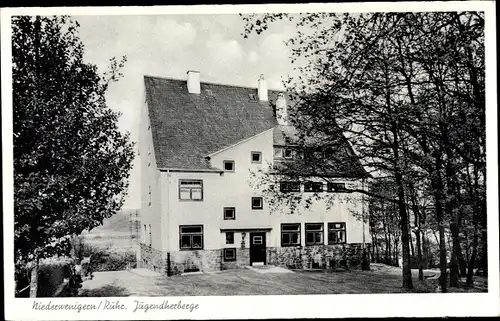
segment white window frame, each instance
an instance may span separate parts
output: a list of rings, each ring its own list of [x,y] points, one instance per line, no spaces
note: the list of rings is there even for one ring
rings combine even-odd
[[[263,208],[263,198],[261,197],[252,197],[251,200],[251,206],[252,210],[262,210]],[[254,206],[254,200],[256,200],[259,199],[260,201],[260,206]]]
[[[223,219],[226,220],[235,220],[235,216],[236,212],[235,207],[224,207],[223,210]],[[226,214],[226,210],[232,210],[233,214],[232,217],[227,217]]]
[[[235,172],[235,161],[233,160],[224,160],[223,163],[223,168],[224,172]],[[226,164],[232,164],[232,170],[227,170],[226,168]]]
[[[179,228],[179,246],[180,250],[203,250],[204,246],[204,230],[203,225],[180,225]],[[190,242],[191,246],[189,248],[187,247],[182,247],[182,236],[190,236]],[[194,247],[193,244],[193,236],[201,236],[201,247]],[[202,232],[183,232],[183,228],[197,228],[199,227],[201,231]]]
[[[203,180],[195,179],[180,179],[179,182],[179,200],[182,201],[203,201],[204,197],[203,184]],[[189,190],[190,198],[182,198],[182,194],[181,190],[183,189],[187,189]],[[201,197],[202,198],[193,198],[193,190],[199,190]],[[192,184],[187,184],[190,183]]]
[[[251,154],[251,163],[256,164],[262,164],[262,152],[256,151],[252,151]],[[254,161],[254,155],[259,155],[259,159],[258,161]]]
[[[317,223],[305,223],[305,245],[307,246],[320,245],[324,245],[324,223],[319,222]],[[308,242],[308,238],[307,237],[308,233],[312,233],[315,234],[319,233],[321,236],[321,241],[316,241],[316,238],[314,237],[313,236],[314,240],[313,242]],[[307,228],[312,225],[321,225],[321,229],[313,229]]]

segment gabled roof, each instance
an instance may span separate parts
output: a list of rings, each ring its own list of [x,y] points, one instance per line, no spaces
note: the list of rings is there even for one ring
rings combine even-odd
[[[280,91],[268,90],[268,101],[259,101],[256,88],[208,83],[200,82],[201,94],[189,94],[187,87],[187,81],[183,80],[145,76],[145,90],[157,167],[184,170],[217,170],[211,167],[207,156],[273,128],[274,145],[288,145],[297,139],[297,131],[291,126],[278,125],[273,108]],[[366,173],[343,135],[339,134],[338,140],[342,148],[335,148],[335,157],[340,163],[321,168],[321,173],[317,168],[297,165],[294,169],[305,175],[321,175],[363,177]]]
[[[158,168],[206,169],[210,169],[209,162],[204,158],[209,154],[270,129],[277,125],[271,103],[275,102],[279,92],[270,90],[268,94],[269,102],[262,102],[258,100],[257,89],[253,88],[207,83],[200,83],[201,94],[189,94],[186,80],[182,80],[144,76],[146,99],[148,107],[155,155]],[[252,101],[250,94],[257,98]]]
[[[320,135],[313,137],[305,137],[303,141],[299,138],[297,128],[287,125],[276,125],[273,131],[274,146],[295,146],[299,149],[301,156],[291,162],[286,160],[281,161],[275,160],[274,165],[275,169],[282,174],[288,174],[293,177],[302,176],[339,177],[362,178],[371,176],[365,170],[348,141],[340,132],[334,138],[330,136],[320,140]],[[328,155],[323,153],[328,151]]]

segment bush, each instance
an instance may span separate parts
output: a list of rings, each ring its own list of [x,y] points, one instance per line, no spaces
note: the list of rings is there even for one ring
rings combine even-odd
[[[118,271],[136,267],[136,253],[128,251],[126,252],[121,252],[113,251],[108,248],[104,249],[97,246],[83,243],[82,253],[83,257],[91,256],[90,263],[90,271]]]
[[[51,258],[43,259],[39,261],[38,282],[38,286],[37,297],[53,297],[62,283],[71,276],[71,269],[74,265],[71,259],[64,257],[53,257]],[[16,293],[16,297],[29,297],[29,283],[30,271],[25,267],[17,267],[16,272],[17,290],[22,292]]]

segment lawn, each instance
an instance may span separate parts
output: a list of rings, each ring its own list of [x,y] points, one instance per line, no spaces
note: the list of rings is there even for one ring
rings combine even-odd
[[[209,273],[168,277],[161,275],[142,276],[133,271],[102,272],[96,273],[94,279],[85,282],[82,293],[83,296],[204,296],[245,295],[284,295],[313,294],[356,294],[379,293],[399,293],[404,292],[401,287],[401,275],[390,271],[373,270],[369,271],[335,272],[317,271],[299,271],[283,274],[276,273],[263,274],[247,269],[238,269]],[[426,280],[425,285],[418,281],[415,273],[414,282],[417,292],[435,292],[437,280]],[[476,291],[487,291],[484,289],[472,289]]]

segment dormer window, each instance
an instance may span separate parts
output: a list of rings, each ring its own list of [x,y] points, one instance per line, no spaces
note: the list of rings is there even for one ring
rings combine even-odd
[[[323,190],[323,183],[321,182],[314,182],[308,181],[310,182],[305,182],[304,187],[304,192],[322,192]]]
[[[234,172],[235,170],[235,165],[234,161],[226,160],[223,163],[224,171],[229,172]]]
[[[292,149],[288,148],[284,148],[283,151],[283,158],[288,159],[292,159],[293,157],[293,153]]]
[[[204,91],[207,96],[212,97],[214,96],[213,92],[209,89],[205,89]]]
[[[249,100],[252,101],[256,101],[257,99],[256,100],[256,95],[254,94],[249,94],[248,97],[249,95]]]
[[[284,147],[280,147],[276,146],[278,147],[274,147],[274,157],[277,158],[283,158],[289,160],[290,160],[294,158],[294,150],[291,148]]]
[[[330,192],[348,192],[348,190],[346,188],[346,187],[345,183],[328,183],[327,186],[327,191]]]

